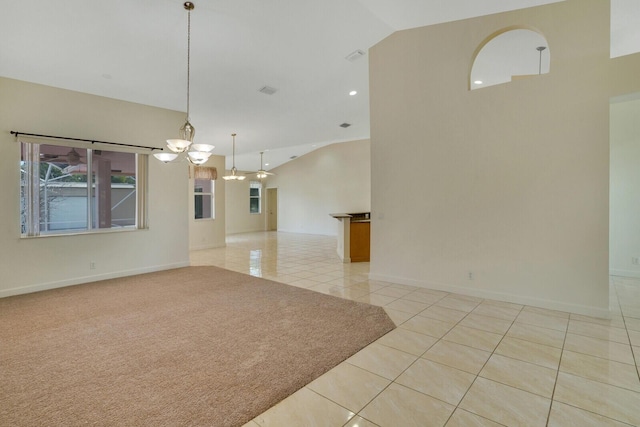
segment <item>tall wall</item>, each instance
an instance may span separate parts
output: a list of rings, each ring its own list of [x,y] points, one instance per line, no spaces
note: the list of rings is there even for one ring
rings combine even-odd
[[[278,231],[326,235],[337,235],[338,221],[329,216],[330,213],[351,212],[368,212],[371,208],[371,183],[370,144],[369,140],[359,140],[322,147],[272,170],[276,175],[268,178],[266,188],[278,188]]]
[[[0,297],[114,277],[185,266],[189,264],[188,241],[188,170],[185,164],[162,164],[153,158],[149,158],[148,230],[31,238],[20,238],[20,174],[19,170],[20,148],[10,130],[33,133],[65,136],[161,147],[168,136],[175,135],[184,117],[182,113],[3,78],[0,78],[0,143],[4,149],[0,160],[0,182],[2,186],[2,202],[0,208]],[[97,268],[89,269],[92,260]]]
[[[468,294],[593,315],[608,316],[609,210],[609,98],[622,93],[638,91],[639,55],[633,55],[617,62],[609,59],[609,2],[600,0],[570,0],[549,5],[394,33],[370,50],[372,193],[372,231],[371,278],[444,289]],[[550,44],[551,73],[469,92],[469,75],[476,50],[492,34],[515,25],[539,30]]]
[[[640,200],[638,196],[640,188],[640,125],[640,100],[637,96],[632,100],[615,101],[611,105],[611,160],[610,205],[610,274],[635,277],[640,277]]]
[[[247,179],[240,181],[234,180],[225,182],[226,190],[226,234],[232,234],[265,230],[265,214],[266,192],[263,184],[261,213],[250,213],[249,190],[251,181],[258,181],[254,175],[247,175]]]

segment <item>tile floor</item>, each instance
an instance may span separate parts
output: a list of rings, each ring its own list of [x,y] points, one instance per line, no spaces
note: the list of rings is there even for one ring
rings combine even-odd
[[[640,426],[640,279],[611,277],[611,296],[612,318],[607,320],[396,284],[368,280],[369,263],[342,264],[337,256],[335,237],[268,232],[227,236],[227,248],[192,251],[192,265],[213,265],[341,297],[383,306],[398,327],[250,422],[245,426],[351,426],[448,426]]]

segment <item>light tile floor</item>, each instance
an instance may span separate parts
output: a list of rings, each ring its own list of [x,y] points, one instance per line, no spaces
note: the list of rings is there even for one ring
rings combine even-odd
[[[194,251],[191,255],[193,265],[213,265],[345,298],[383,306],[398,328],[368,346],[305,387],[249,422],[246,426],[351,426],[448,426],[640,426],[640,279],[612,277],[610,289],[612,319],[601,319],[391,283],[368,280],[369,263],[342,264],[337,255],[335,237],[268,232],[227,236],[227,248]]]

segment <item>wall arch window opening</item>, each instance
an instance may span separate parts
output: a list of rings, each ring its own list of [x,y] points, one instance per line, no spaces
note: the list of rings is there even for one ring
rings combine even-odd
[[[499,32],[491,37],[484,43],[474,59],[471,70],[469,84],[470,90],[483,88],[516,80],[549,73],[550,69],[550,48],[544,36],[538,32],[528,29],[512,29]]]

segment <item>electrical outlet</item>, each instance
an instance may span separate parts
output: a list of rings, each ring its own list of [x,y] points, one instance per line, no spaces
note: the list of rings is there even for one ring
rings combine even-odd
[[[89,268],[93,270],[94,269],[96,268],[96,264],[95,261],[90,261],[90,265]]]
[[[471,271],[469,271],[468,274],[468,278],[469,280],[473,280],[474,278],[474,273]]]
[[[636,265],[640,265],[640,258],[638,257],[632,257],[632,264]]]

